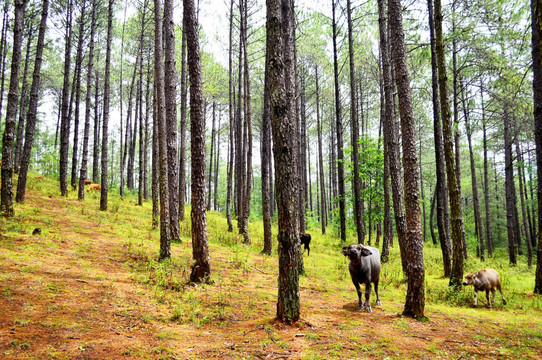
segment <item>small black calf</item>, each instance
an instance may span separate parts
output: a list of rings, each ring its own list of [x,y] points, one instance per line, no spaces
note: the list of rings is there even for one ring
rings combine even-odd
[[[308,257],[310,254],[310,249],[311,235],[307,233],[300,233],[300,241],[303,246],[304,244],[304,249],[303,253],[306,249],[308,252]]]

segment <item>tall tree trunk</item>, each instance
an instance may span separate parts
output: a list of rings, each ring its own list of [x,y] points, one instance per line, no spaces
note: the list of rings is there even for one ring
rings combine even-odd
[[[538,234],[536,226],[536,220],[537,218],[535,208],[536,208],[535,203],[533,186],[532,171],[531,152],[528,153],[529,171],[529,186],[530,198],[531,202],[533,205],[531,209],[532,215],[532,229],[531,234],[532,232],[532,237],[533,247],[536,248],[537,244],[537,235],[535,234]],[[536,159],[535,162],[536,164]]]
[[[444,50],[444,44],[442,24],[443,17],[441,7],[441,0],[435,0],[435,14],[436,52],[439,80],[439,90],[441,110],[443,126],[444,152],[446,163],[447,180],[451,213],[451,234],[453,246],[452,271],[450,277],[450,285],[459,288],[463,281],[463,271],[464,259],[462,235],[462,230],[463,224],[462,217],[460,192],[457,181],[456,174],[456,165],[454,159],[454,155],[452,135],[452,127],[448,97],[447,77]]]
[[[124,13],[121,36],[120,71],[119,88],[120,122],[120,144],[119,149],[120,161],[120,185],[119,189],[120,197],[124,199],[124,193],[125,177],[124,172],[125,156],[123,134],[123,104],[124,100],[123,93],[123,86],[124,80],[123,71],[124,59],[123,61],[124,53],[125,32],[126,20],[126,15],[128,3],[124,3]],[[129,101],[131,101],[131,92],[130,94]],[[132,89],[133,87],[133,80],[132,82]]]
[[[436,200],[437,195],[435,190],[435,192],[433,194],[431,202],[430,217],[430,229],[433,245],[437,246],[437,240],[436,235],[434,229],[434,222],[433,224],[435,206]]]
[[[70,72],[71,55],[72,19],[73,5],[72,0],[68,1],[67,13],[65,43],[64,71],[64,75],[62,95],[62,109],[60,133],[60,188],[62,196],[68,196],[67,173],[68,169],[69,135],[70,126],[69,107],[70,103],[69,96]]]
[[[531,0],[532,24],[532,46],[533,68],[533,93],[534,111],[535,129],[536,155],[537,175],[538,179],[542,179],[542,58],[541,54],[542,42],[542,38],[540,35],[542,32],[542,0]],[[538,232],[537,262],[534,291],[533,293],[542,294],[542,232]],[[539,186],[537,192],[538,218],[538,230],[542,229],[542,187]]]
[[[300,92],[299,96],[300,100],[300,124],[299,161],[300,171],[301,189],[300,193],[301,203],[299,211],[300,211],[300,233],[306,233],[306,211],[308,207],[308,197],[307,174],[307,144],[306,137],[307,139],[306,123],[307,119],[306,114],[306,68],[302,63],[300,74]]]
[[[220,139],[221,117],[221,112],[219,112],[217,132],[216,135],[216,142],[215,161],[214,178],[213,182],[214,184],[214,188],[213,195],[214,193],[213,204],[213,208],[215,211],[219,211],[218,202],[218,183],[219,171],[220,149]]]
[[[528,266],[531,267],[532,265],[532,246],[527,219],[527,213],[525,204],[524,191],[524,182],[523,171],[524,163],[518,139],[517,138],[515,143],[516,147],[517,160],[517,164],[519,183],[519,187],[521,203],[522,219],[525,236],[526,240],[527,250],[527,258]]]
[[[403,273],[407,275],[407,262],[406,239],[407,225],[405,215],[403,196],[403,185],[401,179],[401,175],[399,151],[399,142],[398,129],[393,112],[394,105],[393,94],[392,70],[390,52],[386,27],[385,16],[386,11],[384,0],[378,0],[379,18],[380,47],[382,52],[382,62],[385,97],[385,110],[383,128],[385,145],[388,150],[388,157],[389,171],[391,179],[393,203],[395,222],[401,256]]]
[[[34,137],[35,133],[37,108],[38,104],[41,72],[41,66],[43,58],[44,39],[46,30],[49,2],[49,0],[43,0],[42,4],[41,17],[38,36],[34,66],[32,83],[30,93],[26,124],[24,146],[21,159],[21,164],[17,187],[16,202],[24,203],[27,177]]]
[[[461,82],[462,94],[462,100],[464,116],[469,152],[471,176],[472,189],[476,231],[478,239],[479,253],[480,258],[483,262],[485,259],[485,246],[479,201],[477,181],[472,143],[472,133],[473,129],[471,129],[470,118],[465,97],[466,89]]]
[[[462,192],[461,185],[461,168],[460,145],[459,138],[460,140],[459,119],[458,96],[458,81],[457,58],[457,37],[455,36],[456,32],[455,13],[456,1],[452,1],[452,63],[453,85],[453,120],[455,151],[455,174],[457,181],[457,185],[460,201]],[[468,260],[468,254],[464,224],[462,221],[461,226],[461,235],[463,246],[463,252],[464,260]]]
[[[99,133],[100,123],[99,100],[99,73],[97,69],[95,72],[95,88],[94,111],[94,125],[93,148],[93,174],[92,179],[93,183],[98,183],[99,175],[99,167],[100,159],[99,155],[100,139]],[[99,57],[98,59],[99,51],[97,57],[97,64],[99,61]]]
[[[135,132],[132,132],[133,106],[133,102],[134,98],[133,94],[135,88],[137,94],[137,86],[136,79],[139,61],[141,61],[140,56],[140,50],[137,55],[132,74],[132,78],[129,92],[128,103],[128,108],[126,116],[126,121],[124,139],[124,146],[121,150],[121,197],[123,197],[125,184],[130,191],[133,187],[133,167],[132,146],[133,142],[132,139],[136,137]],[[126,166],[126,185],[124,182],[124,170]],[[136,93],[136,110],[137,108],[137,95]],[[135,115],[137,118],[137,109]]]
[[[191,143],[192,165],[191,169],[192,187],[192,244],[194,261],[190,281],[207,281],[210,276],[210,268],[206,224],[205,201],[205,123],[203,113],[203,97],[201,73],[201,64],[198,34],[198,25],[196,17],[196,11],[193,0],[185,0],[183,4],[184,10],[184,26],[186,31],[188,51],[191,55],[188,59],[188,65],[190,85],[190,99]]]
[[[336,4],[335,0],[332,0],[332,10],[333,18],[332,22],[333,28],[333,46],[334,68],[335,90],[335,106],[337,147],[338,169],[338,188],[339,206],[340,228],[340,239],[343,244],[346,240],[346,213],[345,184],[343,144],[343,130],[340,97],[337,51],[337,26],[335,18],[335,8]],[[356,221],[358,227],[360,222],[358,218]],[[358,231],[358,240],[360,240],[359,235]],[[353,103],[350,105],[356,107]],[[353,67],[353,63],[351,63],[351,67]],[[361,239],[363,242],[363,237]]]
[[[180,239],[180,233],[178,207],[178,200],[179,192],[178,188],[177,147],[177,124],[176,85],[178,76],[177,75],[175,57],[175,25],[173,19],[173,0],[164,0],[164,18],[165,50],[165,80],[164,84],[165,90],[165,114],[167,138],[167,151],[168,183],[169,205],[170,227],[170,235],[172,240],[176,240]]]
[[[149,57],[147,64],[146,88],[145,101],[145,128],[144,151],[144,170],[143,174],[144,194],[144,200],[147,201],[148,199],[148,157],[149,135],[149,117],[151,104],[150,95],[150,89],[151,75],[150,77],[151,69],[151,62]],[[147,53],[150,54],[150,51]]]
[[[27,83],[28,66],[30,55],[30,50],[34,33],[33,21],[27,22],[28,28],[26,48],[25,53],[25,61],[22,80],[22,84],[19,109],[19,117],[17,125],[14,161],[14,173],[19,173],[23,143],[24,126],[25,122],[27,99],[27,95],[28,81]]]
[[[511,265],[517,265],[517,249],[518,239],[516,237],[516,229],[515,212],[516,201],[514,177],[513,172],[512,147],[512,143],[510,131],[510,120],[507,106],[505,103],[503,116],[504,132],[505,167],[506,209],[508,244],[509,260]]]
[[[381,260],[382,264],[388,262],[389,258],[389,248],[392,242],[393,236],[393,225],[391,215],[390,188],[389,155],[388,145],[385,140],[383,145],[384,159],[383,182],[384,207],[383,211],[384,215],[383,221],[384,225],[384,234],[382,247]],[[380,117],[381,127],[384,126],[386,110],[386,98],[385,96],[383,70],[380,70],[379,75],[381,96],[380,97]],[[383,13],[380,19],[380,4],[379,6],[379,30],[381,25],[385,36],[387,38],[386,23],[386,19]],[[382,63],[382,51],[381,47],[383,45],[379,43],[379,59]]]
[[[17,106],[19,90],[19,80],[22,40],[24,24],[24,12],[26,4],[26,0],[14,0],[14,8],[15,17],[13,25],[13,39],[11,63],[11,70],[4,132],[2,140],[2,154],[1,175],[0,198],[0,212],[5,216],[10,217],[14,217],[13,198],[13,148],[15,132]]]
[[[10,2],[5,1],[4,6],[2,27],[2,30],[0,42],[0,68],[1,72],[0,87],[0,117],[2,113],[3,98],[4,90],[6,69],[5,68],[6,64],[7,50],[7,42],[6,40],[7,36],[9,19],[9,11],[8,13]]]
[[[182,33],[181,58],[181,103],[180,138],[179,182],[179,220],[184,222],[185,218],[186,181],[186,141],[187,107],[187,95],[188,83],[187,79],[188,75],[187,72],[186,38],[186,34],[183,26]]]
[[[232,233],[233,229],[231,211],[231,207],[233,180],[234,150],[234,127],[235,123],[233,107],[234,107],[233,84],[232,55],[233,57],[233,14],[234,0],[231,0],[230,9],[229,47],[228,56],[228,90],[229,100],[228,104],[229,116],[229,153],[228,164],[227,185],[226,214],[228,227],[228,231]]]
[[[311,166],[311,153],[310,142],[311,141],[307,142],[307,158],[309,170],[309,194],[310,206],[309,208],[311,212],[311,217],[313,216],[312,213],[313,209],[312,204],[312,185]]]
[[[160,194],[159,187],[159,172],[160,174],[158,135],[159,137],[158,124],[157,97],[157,86],[153,86],[153,121],[152,144],[152,162],[151,166],[152,182],[152,224],[153,228],[159,227],[159,218],[160,214],[159,207],[159,198]]]
[[[244,192],[245,170],[246,166],[245,159],[245,145],[243,141],[242,101],[243,67],[243,39],[244,23],[243,0],[239,0],[239,20],[240,24],[239,39],[238,74],[237,107],[235,133],[236,137],[236,155],[235,178],[236,200],[236,213],[238,222],[238,230],[241,230],[243,218],[243,207],[244,203],[243,198]]]
[[[138,185],[138,205],[141,206],[143,205],[143,186],[142,182],[143,176],[143,149],[144,137],[143,130],[144,132],[143,123],[143,80],[142,76],[143,72],[142,65],[141,61],[140,70],[140,79],[138,82],[139,86],[138,87],[139,109],[138,127],[140,136],[139,137],[139,154]]]
[[[74,125],[73,147],[72,152],[72,159],[71,182],[72,190],[75,190],[77,186],[77,160],[79,140],[79,121],[80,109],[81,87],[81,73],[83,58],[83,50],[84,30],[86,7],[86,0],[83,0],[81,7],[81,13],[79,19],[79,32],[76,56],[75,90],[75,102]]]
[[[483,94],[482,82],[480,85],[480,92],[482,112],[483,141],[483,150],[484,172],[484,191],[485,213],[485,219],[486,237],[488,254],[489,258],[493,256],[493,245],[491,227],[490,203],[489,192],[489,182],[488,167],[487,144],[486,127],[485,110]]]
[[[261,252],[271,256],[272,246],[271,213],[271,209],[269,187],[269,176],[271,164],[269,161],[269,155],[271,144],[271,131],[270,127],[271,123],[270,115],[269,82],[268,76],[270,72],[266,71],[264,81],[264,103],[261,130],[261,141],[262,147],[261,151],[262,171],[262,212],[264,236],[264,248]],[[266,48],[266,61],[269,56],[268,52],[268,48]]]
[[[85,103],[85,117],[83,137],[83,145],[79,181],[78,196],[78,200],[83,201],[85,196],[85,181],[87,178],[88,151],[89,143],[90,121],[91,107],[92,85],[93,62],[94,50],[94,43],[96,28],[96,9],[97,7],[96,0],[92,0],[91,30],[89,48],[86,88]]]
[[[211,208],[212,183],[212,177],[213,161],[215,141],[215,136],[216,130],[215,132],[216,114],[216,101],[213,101],[212,106],[212,122],[211,139],[211,143],[209,160],[208,183],[208,187],[207,206],[206,208],[208,212]]]
[[[165,88],[163,54],[163,36],[162,0],[155,0],[155,28],[154,69],[155,73],[154,78],[155,82],[156,110],[156,119],[158,127],[157,138],[158,147],[159,179],[160,207],[160,252],[159,259],[163,260],[171,257],[171,235],[169,207],[168,162],[166,111]]]
[[[277,308],[277,320],[287,323],[292,323],[298,320],[300,315],[298,262],[299,256],[299,235],[298,218],[296,208],[298,192],[297,187],[298,183],[296,138],[295,95],[295,76],[293,59],[294,35],[294,5],[292,0],[267,0],[267,36],[268,58],[266,62],[266,69],[268,73],[273,141],[273,150],[275,159],[278,219],[278,228],[279,276],[278,282],[279,286]]]
[[[244,201],[242,214],[244,218],[242,224],[241,232],[244,237],[244,243],[249,244],[251,243],[248,227],[248,220],[250,213],[251,185],[252,179],[252,136],[251,99],[250,80],[247,45],[248,37],[247,38],[248,5],[246,0],[244,0],[244,24],[243,39],[244,65],[244,124],[246,135],[246,169],[245,184],[243,184],[243,189],[244,193],[243,200]]]
[[[319,88],[318,67],[319,66],[315,65],[316,96],[316,111],[317,123],[318,145],[318,158],[320,189],[320,204],[319,211],[322,233],[322,234],[326,234],[326,223],[327,221],[325,200],[326,198],[325,192],[324,175],[323,163],[322,144],[322,132],[320,120],[320,109]]]
[[[350,91],[351,103],[350,107],[351,113],[351,136],[352,152],[353,174],[354,218],[354,220],[356,227],[358,243],[363,244],[364,242],[364,238],[361,209],[361,181],[359,171],[359,124],[356,106],[357,102],[356,95],[355,69],[353,40],[352,29],[352,18],[351,1],[347,0],[348,39],[349,51],[350,73]]]
[[[407,275],[408,284],[406,300],[403,314],[417,318],[424,317],[425,298],[424,291],[424,274],[423,243],[421,226],[419,196],[419,177],[416,150],[416,135],[410,88],[410,82],[407,67],[402,20],[402,9],[400,0],[389,0],[389,15],[392,41],[391,45],[392,55],[395,67],[397,90],[399,95],[399,107],[401,123],[405,194],[405,204],[407,220],[407,256],[408,260]]]
[[[109,0],[108,11],[107,43],[106,48],[106,58],[105,69],[104,90],[103,109],[102,130],[101,172],[101,187],[100,210],[106,211],[108,207],[108,167],[107,169],[108,161],[108,130],[110,106],[110,72],[111,62],[112,30],[112,25],[114,0]]]
[[[420,184],[421,202],[422,208],[423,230],[423,241],[425,244],[426,240],[426,236],[427,234],[426,227],[426,212],[424,192],[423,174],[422,163],[422,151],[421,122],[419,122],[419,134],[418,132],[419,140],[419,164]]]

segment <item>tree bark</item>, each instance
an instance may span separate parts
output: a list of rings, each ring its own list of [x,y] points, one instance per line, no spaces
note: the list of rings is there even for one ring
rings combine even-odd
[[[542,179],[542,58],[541,54],[542,42],[542,38],[540,35],[542,32],[542,0],[531,0],[532,22],[532,46],[533,68],[533,93],[534,111],[535,129],[536,155],[537,175],[538,179]],[[542,232],[538,232],[537,262],[534,291],[533,293],[542,294]],[[538,218],[538,229],[542,229],[542,187],[539,186],[537,192]]]
[[[113,12],[114,0],[109,0],[108,11],[107,43],[106,48],[106,55],[104,87],[103,112],[102,127],[102,133],[101,172],[101,186],[100,209],[102,211],[106,211],[108,207],[108,167],[107,169],[108,161],[108,131],[110,107],[110,71],[111,63],[112,29]]]
[[[159,153],[158,138],[159,134],[158,127],[157,95],[157,86],[153,86],[153,121],[152,144],[152,162],[151,166],[152,180],[152,224],[153,228],[159,227],[159,218],[160,214],[159,207],[159,198],[160,194],[159,187],[159,180],[160,166],[158,156],[159,158]]]
[[[13,26],[13,38],[10,81],[9,88],[4,131],[2,142],[1,186],[0,187],[0,213],[7,217],[14,217],[13,198],[13,148],[15,132],[17,105],[17,100],[19,92],[19,78],[21,58],[21,52],[24,23],[24,12],[26,4],[26,0],[14,0],[14,10],[15,16]]]
[[[209,160],[208,183],[208,189],[207,206],[206,208],[208,212],[211,209],[212,181],[213,158],[214,154],[215,138],[216,109],[216,103],[217,102],[213,101],[212,106],[212,122],[211,139],[211,143]]]
[[[296,210],[298,191],[297,151],[295,107],[295,78],[293,52],[295,38],[294,34],[294,7],[293,0],[267,0],[267,45],[268,57],[266,63],[266,69],[268,73],[273,142],[276,174],[276,187],[278,218],[278,230],[279,274],[278,285],[277,320],[287,323],[292,323],[298,320],[300,315],[298,262],[299,258],[299,239],[298,214]]]
[[[14,173],[19,173],[22,152],[23,144],[23,139],[27,100],[27,95],[28,81],[27,83],[28,66],[30,55],[30,50],[34,33],[33,21],[27,22],[28,28],[26,48],[25,53],[25,61],[22,80],[22,84],[19,109],[19,117],[17,125],[15,149],[14,160]]]
[[[128,108],[126,116],[126,121],[124,137],[124,147],[121,143],[120,154],[121,154],[120,161],[120,196],[124,198],[124,189],[126,185],[130,191],[133,186],[133,163],[128,158],[131,154],[132,134],[131,127],[133,110],[133,92],[136,85],[136,77],[139,60],[140,62],[139,49],[136,59],[136,63],[134,64],[128,99]],[[126,172],[126,176],[124,175],[125,167],[127,167]],[[122,123],[121,125],[121,138],[122,136]],[[132,168],[129,167],[131,163]],[[124,183],[126,178],[126,184]]]
[[[378,0],[380,45],[382,53],[382,62],[385,97],[385,109],[383,129],[385,145],[388,150],[388,162],[392,188],[393,206],[395,218],[395,223],[401,255],[403,273],[407,275],[407,252],[405,247],[407,226],[406,222],[403,197],[403,185],[401,179],[401,175],[399,151],[399,143],[398,128],[393,113],[394,104],[393,95],[394,88],[393,83],[391,60],[389,53],[388,33],[386,29],[385,12],[385,0]]]
[[[165,50],[165,114],[167,138],[168,191],[169,197],[170,237],[173,241],[180,239],[180,233],[178,207],[179,186],[177,162],[177,120],[176,89],[177,75],[175,59],[175,36],[173,16],[173,8],[174,4],[173,0],[164,0],[164,18]]]
[[[84,29],[86,9],[86,0],[83,0],[81,7],[81,13],[79,19],[79,32],[76,56],[76,71],[74,80],[75,82],[75,102],[74,125],[73,145],[72,152],[72,158],[71,181],[72,190],[75,190],[77,186],[77,162],[79,139],[79,123],[80,109],[81,87],[81,73],[83,58],[83,51]]]
[[[0,87],[0,116],[2,112],[4,90],[6,69],[5,68],[6,64],[7,50],[7,41],[6,41],[8,29],[9,11],[8,13],[10,3],[6,1],[4,5],[3,17],[1,38],[0,43],[0,68],[1,72]]]
[[[436,200],[437,195],[435,191],[432,197],[431,203],[430,216],[430,229],[433,245],[437,246],[437,240],[436,235],[434,229],[434,222],[433,224],[435,206]]]
[[[522,219],[525,236],[526,240],[527,250],[527,262],[529,267],[533,266],[532,265],[532,246],[527,219],[527,214],[524,195],[525,190],[524,187],[524,182],[523,171],[524,163],[518,139],[517,138],[515,143],[516,147],[517,161],[517,167],[519,183],[519,187],[521,203]]]
[[[98,183],[99,173],[99,161],[100,163],[99,152],[100,137],[99,132],[100,120],[99,101],[99,73],[97,69],[95,71],[95,78],[94,111],[94,124],[93,135],[93,172],[92,179],[93,183]],[[99,61],[99,52],[97,52],[96,56],[97,64]]]
[[[322,133],[320,119],[320,110],[319,87],[318,67],[316,64],[315,67],[316,97],[316,111],[317,123],[318,145],[318,159],[320,188],[320,192],[319,211],[322,233],[323,235],[326,234],[326,223],[327,221],[325,200],[326,198],[325,191],[323,162],[322,145]]]
[[[219,211],[218,200],[218,183],[219,173],[220,151],[220,140],[221,118],[221,112],[219,112],[217,129],[216,136],[215,166],[214,173],[214,178],[213,182],[214,184],[214,188],[213,195],[214,193],[213,204],[213,208],[215,211]]]
[[[363,244],[364,242],[364,236],[361,211],[361,181],[359,173],[359,126],[358,115],[356,106],[357,102],[356,93],[355,68],[354,53],[352,29],[352,16],[351,1],[347,0],[348,39],[349,51],[350,75],[350,93],[351,103],[350,107],[351,113],[351,136],[352,152],[353,174],[354,218],[356,228],[358,243]]]
[[[181,103],[180,138],[180,149],[179,172],[179,221],[184,221],[185,219],[186,180],[186,135],[187,113],[187,88],[188,90],[187,75],[188,77],[186,66],[187,59],[186,50],[186,34],[183,26],[182,33],[181,58]]]
[[[483,150],[484,172],[484,192],[485,214],[485,219],[486,237],[488,254],[489,258],[493,256],[493,245],[491,227],[490,203],[489,194],[489,183],[488,166],[487,143],[486,129],[485,108],[484,104],[482,82],[480,85],[480,92],[482,112],[482,119],[483,141]]]
[[[196,15],[196,11],[193,0],[185,0],[183,4],[184,10],[184,26],[186,30],[188,53],[192,55],[188,57],[188,65],[190,85],[190,118],[191,124],[192,184],[192,243],[194,262],[190,279],[195,282],[208,281],[211,271],[210,267],[207,237],[205,205],[205,120],[203,114],[203,97],[201,73],[201,64],[198,33],[198,25]]]
[[[158,127],[157,138],[158,147],[159,179],[160,207],[160,251],[159,260],[169,259],[171,255],[171,235],[168,190],[169,192],[168,161],[167,134],[165,88],[163,54],[163,31],[162,0],[155,0],[155,31],[154,66],[155,93],[156,99],[156,119]]]
[[[336,125],[337,147],[338,187],[339,207],[340,229],[340,235],[341,243],[346,242],[346,209],[345,188],[344,157],[343,148],[344,146],[342,118],[341,110],[340,97],[339,77],[338,70],[337,47],[337,25],[335,19],[335,0],[332,0],[332,10],[333,18],[332,22],[333,28],[333,46],[334,68],[335,90],[335,107]],[[360,222],[358,218],[355,223],[359,226]],[[356,107],[353,103],[350,105]],[[353,63],[350,64],[353,68]],[[358,234],[358,241],[359,239],[359,232]],[[363,237],[361,239],[363,242]]]
[[[16,201],[20,203],[24,203],[27,176],[35,132],[37,108],[39,99],[39,92],[41,73],[41,66],[43,58],[44,41],[46,29],[49,4],[49,0],[43,0],[42,4],[41,17],[39,28],[38,38],[36,48],[36,54],[34,64],[33,77],[31,86],[26,124],[24,145],[22,153],[20,170],[17,187]]]
[[[389,0],[389,14],[392,43],[392,55],[395,67],[397,89],[399,96],[399,107],[401,122],[405,196],[405,202],[407,222],[407,256],[408,260],[407,275],[408,286],[405,306],[402,314],[416,318],[424,317],[425,298],[424,291],[424,274],[423,243],[421,225],[421,217],[419,199],[419,178],[416,149],[416,135],[410,88],[410,82],[407,67],[402,20],[402,9],[400,0]]]
[[[300,233],[306,233],[306,212],[308,205],[308,196],[307,173],[307,143],[306,139],[307,137],[306,124],[307,120],[306,113],[306,69],[303,63],[301,64],[300,77],[300,92],[299,96],[300,100],[300,112],[299,116],[300,120],[300,128],[299,155],[300,177],[301,182],[300,191]]]
[[[271,144],[271,131],[270,127],[271,123],[270,115],[269,82],[268,76],[270,72],[266,71],[264,79],[264,103],[261,129],[262,147],[261,152],[262,170],[262,212],[264,236],[264,246],[262,253],[269,255],[271,255],[272,247],[271,211],[269,187],[269,175],[271,163],[269,161],[269,155]],[[266,47],[266,60],[269,56],[268,52]]]
[[[444,52],[444,42],[443,38],[441,0],[435,0],[435,22],[436,44],[436,55],[438,68],[439,82],[439,90],[441,110],[443,124],[444,154],[446,162],[447,181],[451,213],[451,234],[453,246],[452,271],[450,277],[450,285],[459,288],[463,281],[463,273],[464,259],[462,235],[462,230],[463,224],[462,217],[460,191],[458,185],[456,175],[456,165],[454,159],[454,155],[452,135],[452,127],[448,97],[448,92],[446,68]]]
[[[73,5],[72,0],[68,0],[65,42],[64,73],[62,96],[62,100],[60,136],[60,183],[61,196],[68,196],[67,173],[68,169],[69,135],[70,124],[69,111],[70,100],[69,99],[70,70],[71,58],[71,35]]]
[[[149,136],[149,119],[150,109],[152,105],[151,103],[150,96],[151,69],[151,61],[148,57],[147,64],[146,89],[145,100],[145,128],[144,151],[144,170],[143,174],[144,192],[144,200],[147,201],[148,199],[148,158]],[[150,54],[150,51],[147,53]]]
[[[83,134],[83,145],[79,181],[78,196],[78,200],[83,201],[85,196],[85,181],[88,175],[87,165],[88,163],[88,155],[90,124],[91,105],[92,87],[93,60],[94,54],[94,43],[96,28],[96,9],[97,7],[96,0],[92,0],[91,29],[88,60],[86,88],[85,101],[85,118]]]
[[[472,133],[473,129],[471,127],[469,114],[465,97],[466,89],[461,82],[462,94],[462,100],[464,116],[469,152],[472,188],[475,219],[475,224],[478,241],[479,251],[477,252],[481,260],[485,261],[485,247],[483,230],[479,201],[477,181],[472,143]]]
[[[512,151],[512,143],[510,131],[510,120],[507,105],[504,105],[503,121],[504,127],[504,139],[505,161],[505,180],[506,210],[508,242],[509,261],[511,265],[517,265],[517,246],[519,239],[516,238],[516,226],[519,226],[516,222],[515,213],[516,202],[515,187],[513,170]]]
[[[233,14],[234,0],[231,0],[230,9],[229,47],[228,56],[228,87],[229,101],[228,105],[229,115],[229,153],[227,181],[226,215],[228,227],[228,231],[232,233],[233,229],[231,211],[231,205],[233,185],[234,148],[234,127],[235,123],[233,107],[234,107],[232,62],[233,50]]]
[[[245,244],[250,244],[251,240],[249,235],[248,224],[248,220],[250,213],[251,185],[252,179],[252,137],[251,100],[250,79],[248,58],[247,43],[248,39],[247,35],[248,7],[246,0],[245,0],[244,11],[243,51],[245,55],[244,58],[244,126],[246,134],[246,156],[245,160],[246,164],[245,184],[243,184],[243,189],[244,193],[243,198],[244,203],[242,217],[243,215],[242,227],[240,233],[243,234]]]

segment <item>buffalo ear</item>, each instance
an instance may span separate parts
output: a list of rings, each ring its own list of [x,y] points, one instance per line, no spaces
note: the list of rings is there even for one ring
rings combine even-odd
[[[344,246],[342,249],[342,253],[344,256],[348,256],[349,250],[349,246]]]
[[[372,252],[367,248],[362,245],[359,245],[361,256],[368,256],[372,255]]]

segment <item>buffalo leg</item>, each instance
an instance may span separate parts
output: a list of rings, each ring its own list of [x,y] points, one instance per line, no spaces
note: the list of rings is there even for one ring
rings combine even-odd
[[[374,287],[377,299],[376,304],[378,306],[382,306],[381,299],[380,301],[378,288],[379,284],[379,282],[378,280],[374,282]]]
[[[360,285],[356,282],[353,281],[354,285],[356,288],[358,296],[358,305],[360,309],[363,309],[362,302],[361,298],[362,296]]]
[[[364,306],[367,312],[371,314],[372,310],[370,303],[371,287],[371,282],[367,282],[365,286],[365,302]]]

